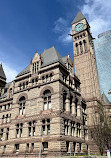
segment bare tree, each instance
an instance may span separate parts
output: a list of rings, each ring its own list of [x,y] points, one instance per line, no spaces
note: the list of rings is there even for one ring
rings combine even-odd
[[[90,128],[92,135],[92,137],[94,141],[98,147],[101,155],[103,155],[105,148],[110,149],[111,143],[111,121],[109,116],[106,111],[102,105],[99,105],[95,114],[94,113],[93,121],[93,125],[91,129]]]

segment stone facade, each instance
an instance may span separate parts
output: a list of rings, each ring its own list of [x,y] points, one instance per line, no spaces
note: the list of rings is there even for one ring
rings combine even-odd
[[[0,98],[0,155],[32,154],[53,155],[62,155],[70,153],[72,154],[77,153],[88,153],[88,134],[86,108],[86,102],[82,97],[80,91],[80,81],[74,73],[73,68],[73,64],[69,55],[63,58],[60,55],[54,47],[52,47],[39,55],[37,52],[35,54],[29,65],[21,72],[17,76],[10,84],[6,84],[4,88],[5,90],[4,94]]]

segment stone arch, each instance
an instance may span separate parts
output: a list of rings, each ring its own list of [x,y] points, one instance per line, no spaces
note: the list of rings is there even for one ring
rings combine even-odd
[[[25,93],[23,93],[19,95],[17,99],[16,103],[19,103],[19,99],[24,96],[27,101],[28,99],[28,95]]]
[[[46,90],[50,90],[52,96],[53,93],[54,95],[54,91],[52,87],[51,86],[47,86],[43,88],[40,93],[40,97],[43,96],[43,92]]]

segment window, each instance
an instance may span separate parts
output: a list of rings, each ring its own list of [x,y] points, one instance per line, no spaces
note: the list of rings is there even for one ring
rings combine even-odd
[[[34,86],[34,79],[32,79],[32,86]]]
[[[12,96],[12,88],[10,88],[9,91],[9,98],[13,97]]]
[[[75,103],[75,116],[77,116],[77,100]]]
[[[31,143],[31,152],[35,151],[34,150],[34,143]]]
[[[7,128],[6,131],[6,140],[8,140],[9,136],[9,128]]]
[[[46,90],[44,93],[44,97],[43,110],[46,110],[51,109],[51,94],[50,90]]]
[[[86,40],[82,41],[84,42],[84,47],[86,53],[87,51],[87,44]]]
[[[22,137],[23,128],[23,124],[21,123],[22,124],[17,124],[16,127],[16,138],[18,138]]]
[[[27,80],[26,83],[26,89],[28,86],[29,82]]]
[[[48,120],[42,120],[42,135],[46,135],[50,134],[50,119],[46,119]]]
[[[36,85],[38,84],[38,78],[35,79]]]
[[[29,143],[27,143],[26,146],[26,152],[29,152]]]
[[[66,142],[66,147],[68,153],[69,150],[69,142]]]
[[[30,122],[28,124],[28,136],[35,136],[35,128],[36,122],[34,121]]]
[[[0,138],[1,142],[3,139],[3,135],[4,129],[0,129]]]
[[[70,97],[70,113],[72,113],[72,101],[73,97],[71,95]]]
[[[6,144],[3,149],[3,153],[5,153],[6,149]]]
[[[81,124],[77,123],[77,137],[80,137],[80,131],[81,133],[80,125]]]
[[[33,73],[37,73],[37,72],[39,69],[39,62],[34,62],[36,63],[33,63],[32,71]]]
[[[52,81],[52,78],[53,76],[51,72],[50,77],[50,81]]]
[[[75,122],[71,122],[71,135],[74,136],[75,132]]]
[[[65,133],[63,134],[68,135],[69,126],[68,125],[68,120],[64,120],[64,131]]]
[[[23,83],[23,89],[25,89],[25,83]]]
[[[2,119],[2,123],[5,123],[5,116],[3,114]]]
[[[46,82],[48,82],[49,78],[47,74],[46,77]]]
[[[66,109],[66,98],[67,94],[66,91],[63,91],[63,111],[67,110]]]
[[[22,85],[21,84],[19,85],[20,91],[22,89]]]
[[[44,153],[46,151],[48,151],[48,142],[43,142],[43,149]]]
[[[19,152],[19,144],[15,144],[15,151],[16,153]]]
[[[76,52],[78,56],[79,54],[79,50],[77,42],[75,45],[76,49]]]
[[[83,53],[83,49],[82,42],[78,43],[80,44],[80,48],[81,54]]]
[[[24,96],[20,98],[19,103],[19,115],[24,115],[25,113],[25,103],[26,101]]]
[[[42,83],[46,82],[45,81],[45,77],[43,75],[42,77]]]

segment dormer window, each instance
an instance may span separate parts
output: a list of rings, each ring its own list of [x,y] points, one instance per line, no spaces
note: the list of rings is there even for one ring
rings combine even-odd
[[[39,62],[34,62],[36,63],[33,63],[32,71],[33,73],[37,73],[37,72],[39,69]]]

